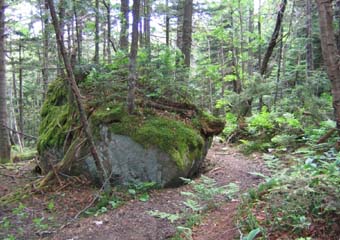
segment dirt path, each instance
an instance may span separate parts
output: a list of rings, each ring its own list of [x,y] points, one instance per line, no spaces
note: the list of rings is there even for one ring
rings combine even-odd
[[[184,197],[179,193],[187,190],[188,185],[173,189],[155,190],[150,193],[150,200],[146,202],[142,202],[138,200],[133,200],[114,211],[95,217],[83,219],[56,233],[52,238],[50,235],[48,239],[67,239],[128,240],[156,240],[167,239],[174,235],[176,231],[176,224],[171,224],[168,220],[152,217],[146,211],[155,210],[171,213],[181,212],[184,207],[182,203]],[[205,175],[214,179],[220,184],[227,184],[231,182],[237,183],[240,187],[242,192],[251,187],[256,186],[261,180],[248,172],[264,172],[264,168],[260,158],[255,155],[246,157],[233,148],[223,144],[215,143],[207,155],[208,170]],[[233,221],[237,209],[238,199],[231,202],[223,204],[217,209],[206,214],[201,225],[193,228],[193,239],[198,240],[224,240],[233,239],[239,233]]]

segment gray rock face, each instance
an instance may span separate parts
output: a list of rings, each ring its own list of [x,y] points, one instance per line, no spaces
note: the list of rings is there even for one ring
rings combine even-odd
[[[207,151],[211,144],[210,138],[205,144],[202,150],[202,154],[199,158],[194,160],[192,166],[190,166],[185,169],[181,169],[177,166],[175,161],[166,153],[154,147],[148,148],[146,149],[141,145],[132,140],[130,137],[111,133],[107,126],[102,126],[100,130],[101,141],[97,142],[97,150],[109,174],[112,172],[111,177],[111,182],[114,184],[126,184],[140,182],[155,182],[162,186],[168,186],[177,185],[180,181],[179,177],[188,177],[196,173],[206,155]],[[89,154],[85,159],[87,171],[90,173],[93,178],[97,178],[97,170],[93,159]]]

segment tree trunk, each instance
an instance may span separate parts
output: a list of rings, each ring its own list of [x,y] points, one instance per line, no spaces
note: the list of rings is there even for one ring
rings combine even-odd
[[[151,13],[151,5],[150,0],[144,0],[144,27],[145,43],[144,41],[145,47],[148,51],[149,58],[151,54],[150,55],[151,45],[150,47],[151,39],[150,41],[151,37],[150,23]]]
[[[49,22],[48,11],[48,7],[45,3],[41,14],[42,15],[42,19],[43,39],[43,66],[42,70],[43,86],[43,99],[45,99],[47,91],[48,83],[48,77],[49,73],[48,71],[49,51],[49,28],[48,30]]]
[[[178,0],[177,11],[177,33],[176,46],[180,49],[182,49],[183,39],[182,40],[183,34],[183,24],[184,6],[184,0]]]
[[[170,24],[169,9],[169,0],[166,0],[165,5],[166,3],[166,14],[165,18],[166,34],[166,44],[169,48],[170,44]]]
[[[107,13],[107,54],[108,62],[110,65],[112,61],[111,50],[110,44],[112,40],[111,39],[111,9],[111,5],[110,1],[106,2],[107,1],[103,0],[103,3],[106,9]]]
[[[184,56],[184,64],[188,67],[190,67],[191,54],[192,34],[192,26],[193,6],[193,0],[185,0],[184,9],[183,25],[182,36],[182,41],[183,41],[182,45],[182,49],[181,49]]]
[[[73,96],[76,102],[80,117],[80,118],[85,135],[90,146],[90,151],[92,155],[96,165],[99,174],[99,180],[102,185],[107,177],[107,173],[102,162],[99,158],[94,142],[89,124],[87,118],[85,110],[81,100],[80,92],[76,83],[75,78],[71,64],[69,59],[67,56],[66,50],[64,44],[64,40],[60,30],[57,17],[55,11],[53,0],[46,0],[49,6],[50,11],[57,41],[58,47],[63,58],[63,61],[66,69],[67,75],[67,81],[70,87]]]
[[[10,162],[10,151],[9,136],[7,128],[6,129],[7,123],[7,113],[6,96],[7,94],[6,89],[6,85],[5,54],[5,9],[6,7],[5,0],[0,0],[0,163]]]
[[[313,54],[312,35],[312,0],[307,0],[306,10],[307,14],[307,19],[306,23],[307,35],[306,55],[307,71],[307,76],[309,77],[311,76],[311,72],[313,69]]]
[[[129,25],[129,0],[121,0],[121,15],[120,26],[121,24],[120,36],[119,45],[121,50],[127,51],[128,49],[128,41],[129,31],[128,33]]]
[[[280,32],[281,26],[283,20],[285,8],[286,8],[287,0],[283,0],[280,5],[280,8],[277,15],[277,18],[275,27],[269,43],[261,65],[260,72],[261,76],[264,76],[266,73],[269,60],[277,43],[277,40]]]
[[[338,55],[338,51],[333,27],[333,17],[332,0],[317,0],[319,16],[320,34],[322,51],[322,55],[327,69],[327,73],[329,78],[331,82],[332,93],[333,99],[333,105],[336,124],[338,135],[340,135],[340,60]]]
[[[74,0],[73,3],[73,9],[75,20],[76,35],[77,49],[77,59],[78,64],[81,64],[82,60],[82,24],[80,19],[78,15],[76,4],[76,1]]]
[[[283,0],[280,5],[280,7],[277,14],[276,24],[266,51],[263,59],[262,64],[260,67],[260,75],[264,78],[266,73],[269,61],[275,47],[277,43],[277,41],[280,31],[284,15],[284,12],[286,8],[287,2],[287,0]],[[263,96],[260,96],[259,101],[259,108],[261,111],[263,104]]]
[[[19,39],[19,127],[21,132],[24,133],[24,121],[23,114],[24,116],[23,95],[23,77],[22,54],[23,50],[22,49],[22,41],[23,40]],[[22,144],[23,142],[23,137],[21,140]]]
[[[130,48],[129,66],[128,87],[128,94],[127,101],[128,111],[131,115],[134,112],[135,108],[135,93],[137,77],[137,63],[136,58],[137,60],[138,46],[138,26],[139,18],[140,4],[140,0],[134,0],[133,3],[133,16],[132,33],[131,50]]]
[[[99,0],[95,0],[95,49],[94,62],[95,64],[99,64]]]

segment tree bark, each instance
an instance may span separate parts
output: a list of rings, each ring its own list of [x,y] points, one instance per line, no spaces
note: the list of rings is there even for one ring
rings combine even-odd
[[[45,99],[47,91],[48,83],[48,77],[49,73],[48,71],[49,51],[49,31],[48,27],[49,25],[48,8],[47,4],[44,4],[43,2],[42,13],[41,11],[42,19],[43,39],[43,66],[42,70],[43,86],[43,99]]]
[[[128,87],[128,94],[127,101],[128,111],[131,115],[134,112],[135,108],[135,93],[137,77],[137,63],[136,58],[137,60],[138,46],[138,26],[139,18],[140,4],[140,0],[134,0],[133,3],[133,16],[132,33],[131,50],[130,48],[129,66]]]
[[[277,43],[277,40],[280,32],[282,21],[283,21],[284,13],[287,4],[287,0],[283,0],[280,5],[280,8],[277,14],[276,24],[269,43],[261,65],[260,72],[261,76],[264,76],[266,73],[268,65],[269,60]]]
[[[182,40],[183,34],[183,24],[184,6],[184,0],[178,0],[177,11],[177,31],[176,46],[180,49],[182,49],[183,39]]]
[[[79,17],[79,16],[76,5],[76,1],[74,0],[73,3],[73,9],[75,21],[76,34],[77,50],[77,59],[78,64],[81,64],[82,60],[82,23]]]
[[[111,50],[110,44],[112,40],[111,39],[111,9],[111,5],[110,1],[106,2],[107,1],[103,0],[103,3],[106,9],[107,15],[107,54],[108,62],[110,65],[112,61]],[[113,46],[114,48],[114,45]]]
[[[260,67],[260,75],[264,78],[266,73],[269,61],[275,47],[277,43],[277,41],[280,31],[284,15],[284,12],[286,8],[287,2],[287,0],[282,0],[280,7],[277,14],[276,24],[266,51],[263,59],[262,64]],[[259,108],[261,111],[263,104],[263,98],[264,97],[260,96],[259,101]]]
[[[9,135],[7,129],[4,127],[7,126],[7,114],[6,93],[7,95],[6,88],[6,80],[5,57],[5,10],[6,6],[5,4],[5,0],[0,0],[0,163],[10,162],[10,152]]]
[[[166,46],[170,47],[170,24],[169,9],[169,0],[166,0],[165,4],[166,6],[166,14],[165,18],[166,34]]]
[[[95,64],[99,64],[99,0],[95,0],[95,49],[94,62]]]
[[[19,42],[19,127],[21,132],[24,132],[24,119],[23,114],[24,116],[23,96],[23,71],[22,60],[23,62],[22,54],[23,50],[22,49],[22,40],[20,37]],[[22,138],[20,142],[24,143]]]
[[[184,56],[184,64],[188,67],[190,67],[191,54],[192,34],[192,26],[193,6],[193,0],[185,0],[184,9],[183,25],[182,36],[182,41],[183,41],[182,45],[182,49],[181,49]]]
[[[120,24],[121,26],[119,44],[121,50],[127,51],[128,49],[128,40],[129,32],[128,34],[129,24],[129,0],[121,0],[121,11]]]
[[[80,92],[75,80],[75,78],[71,64],[69,58],[67,57],[67,53],[64,45],[64,41],[63,36],[60,31],[57,17],[54,5],[53,0],[46,0],[49,6],[50,11],[57,41],[58,47],[63,58],[63,61],[66,69],[67,75],[67,81],[70,87],[73,96],[76,102],[84,132],[88,142],[90,146],[90,151],[92,155],[96,165],[99,174],[99,180],[102,185],[107,177],[107,173],[102,162],[99,158],[94,142],[89,124],[87,119],[85,110],[81,100]]]
[[[144,45],[145,43],[145,48],[147,49],[148,53],[148,57],[150,57],[151,53],[151,45],[150,47],[151,41],[151,32],[150,28],[151,14],[151,4],[150,0],[144,0],[144,32],[145,40]]]
[[[322,51],[322,55],[327,69],[327,73],[329,78],[331,82],[332,93],[333,99],[333,106],[336,124],[338,135],[340,135],[340,61],[334,32],[333,25],[333,17],[332,0],[317,0],[318,9],[319,15],[320,35]]]
[[[309,77],[311,76],[311,72],[313,69],[313,54],[312,35],[312,0],[307,0],[306,8],[307,18],[306,24],[307,34],[306,56],[307,70],[307,76]]]

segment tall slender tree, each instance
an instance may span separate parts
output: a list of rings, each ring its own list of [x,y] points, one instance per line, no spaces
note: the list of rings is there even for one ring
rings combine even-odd
[[[61,35],[60,27],[56,13],[53,0],[46,0],[49,7],[55,32],[58,47],[62,57],[66,69],[67,75],[67,81],[70,87],[72,94],[75,99],[83,129],[88,142],[90,146],[90,150],[99,173],[99,179],[102,184],[104,183],[108,176],[105,168],[103,164],[98,155],[94,142],[91,131],[83,104],[82,104],[80,92],[76,82],[70,60],[68,57],[66,49],[64,45],[64,39],[62,33]]]
[[[5,10],[6,6],[5,4],[5,0],[0,0],[0,163],[8,162],[10,159],[10,151],[9,136],[7,128],[6,129],[7,123],[7,119],[6,92],[5,59]]]
[[[340,50],[337,47],[333,25],[333,15],[332,0],[317,0],[318,10],[319,15],[320,35],[322,51],[322,55],[327,69],[328,78],[330,79],[331,83],[333,102],[334,113],[338,135],[340,135],[340,59],[338,54]],[[340,142],[338,142],[337,147],[340,147]]]
[[[100,9],[99,8],[99,0],[95,0],[95,49],[94,62],[95,64],[99,64],[99,13]]]
[[[131,115],[134,112],[135,108],[135,93],[137,77],[137,63],[136,58],[137,60],[138,46],[138,27],[140,8],[140,0],[134,0],[133,3],[133,16],[132,33],[132,37],[130,53],[129,60],[129,66],[128,87],[128,95],[127,99],[128,111]]]
[[[182,44],[181,49],[184,56],[184,64],[188,67],[190,67],[192,38],[192,27],[193,7],[193,0],[185,0],[184,7],[183,25],[182,36]]]
[[[129,25],[129,0],[121,0],[121,9],[120,24],[121,26],[120,31],[119,48],[123,50],[127,50],[128,48],[128,41],[129,31],[128,33]]]

